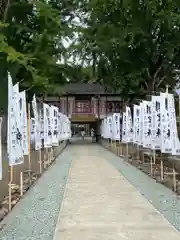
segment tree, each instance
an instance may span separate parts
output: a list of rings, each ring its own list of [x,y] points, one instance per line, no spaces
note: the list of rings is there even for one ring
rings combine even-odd
[[[1,56],[0,61],[1,82],[3,82],[4,88],[1,88],[2,90],[7,89],[7,71],[10,71],[14,82],[21,81],[21,88],[32,88],[33,92],[45,92],[50,84],[58,77],[59,79],[59,84],[63,83],[65,80],[62,73],[62,69],[57,62],[62,57],[65,52],[65,49],[62,43],[62,38],[69,33],[68,27],[65,23],[61,24],[62,19],[60,10],[57,9],[58,1],[53,1],[47,2],[42,0],[40,1],[30,1],[20,0],[16,1],[12,0],[6,4],[1,6],[0,43],[0,52]]]
[[[90,0],[81,9],[84,25],[76,28],[79,35],[79,43],[74,45],[74,52],[78,53],[80,57],[89,64],[95,59],[94,65],[96,69],[96,81],[100,82],[118,91],[125,98],[136,96],[139,97],[153,91],[157,91],[169,84],[173,89],[177,80],[177,73],[176,71],[179,67],[180,61],[179,57],[180,45],[180,10],[178,1],[166,0],[161,1],[147,0]]]

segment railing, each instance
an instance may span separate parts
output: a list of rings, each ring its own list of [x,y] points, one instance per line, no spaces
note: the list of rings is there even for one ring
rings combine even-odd
[[[115,113],[120,112],[120,108],[117,107],[111,108],[110,107],[106,109],[106,107],[105,106],[101,107],[103,106],[99,106],[99,108],[97,103],[96,105],[92,103],[88,105],[88,108],[86,104],[84,107],[82,103],[82,105],[77,107],[77,104],[75,107],[75,103],[73,106],[70,107],[69,105],[68,114],[71,115],[96,115],[96,118],[99,115],[103,115]],[[64,110],[60,110],[64,113],[67,114],[67,110],[65,106]]]
[[[97,108],[95,109],[91,109],[91,111],[80,111],[82,112],[78,111],[73,111],[71,114],[69,111],[69,114],[76,115],[98,115],[98,110]],[[106,109],[102,110],[104,111],[100,110],[99,109],[99,114],[102,115],[106,115],[106,113],[109,114],[111,114],[116,113],[121,111],[118,109],[114,109],[110,110],[112,109],[107,110],[107,112],[106,111]]]
[[[73,112],[70,114],[75,115],[94,115],[94,112]]]
[[[60,111],[66,114],[67,114],[67,108],[68,108],[68,113],[71,114],[81,115],[88,114],[93,114],[98,115],[98,112],[102,115],[110,114],[118,112],[122,109],[121,102],[117,101],[117,103],[110,102],[110,101],[105,104],[102,107],[101,103],[98,107],[98,102],[81,101],[79,101],[68,103],[68,107],[66,105],[66,104],[61,105],[59,102],[49,102],[49,104],[53,104],[58,106],[59,108],[60,106]]]

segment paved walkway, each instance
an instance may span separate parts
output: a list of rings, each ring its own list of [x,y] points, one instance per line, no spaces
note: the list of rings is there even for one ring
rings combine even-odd
[[[180,239],[180,233],[161,216],[156,210],[124,177],[120,175],[118,171],[102,157],[102,151],[96,146],[80,146],[74,149],[74,157],[68,180],[55,231],[54,240],[67,239],[72,239],[76,240],[83,239],[95,240],[106,239],[118,240],[122,239],[135,240],[151,240],[149,239],[157,240],[161,239],[166,240],[176,240]]]
[[[129,170],[131,177],[141,175],[141,181],[146,187],[146,189],[151,188],[155,182],[139,171],[123,162],[124,161],[96,144],[83,145],[73,144],[68,147],[65,150],[48,171],[44,173],[35,186],[25,196],[2,223],[3,230],[0,233],[0,240],[77,240],[81,239],[88,240],[117,240],[122,240],[126,239],[131,240],[170,240],[180,240],[180,234],[154,207],[121,173],[127,175]],[[166,200],[166,189],[164,186],[156,184],[157,188],[153,188],[155,197],[160,190]],[[170,192],[168,189],[168,197]],[[120,167],[119,171],[116,169]]]

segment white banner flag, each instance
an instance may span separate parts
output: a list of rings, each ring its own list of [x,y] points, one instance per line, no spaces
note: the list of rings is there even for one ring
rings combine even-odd
[[[35,150],[40,150],[42,145],[41,143],[41,139],[40,124],[40,120],[38,114],[37,104],[35,95],[33,96],[32,105],[34,115],[35,123]]]
[[[48,105],[44,103],[43,104],[43,117],[44,121],[43,119],[44,125],[43,124],[44,129],[43,131],[44,133],[44,148],[48,148],[48,121],[49,109],[49,105]]]
[[[7,132],[8,136],[7,147],[8,153],[9,165],[11,166],[23,163],[23,156],[22,139],[22,135],[20,125],[20,118],[19,111],[20,113],[19,98],[19,92],[18,85],[17,85],[13,88],[11,76],[8,73],[8,130]]]
[[[59,141],[61,141],[65,140],[64,125],[64,114],[63,114],[59,112],[58,116],[59,114]]]
[[[120,140],[120,113],[114,113],[112,117],[112,139],[115,140]]]
[[[136,144],[141,144],[140,133],[140,128],[141,114],[141,110],[139,105],[134,105],[134,115],[133,126],[134,124],[133,129],[133,142]]]
[[[123,112],[123,116],[122,131],[122,142],[125,143],[127,142],[127,129],[125,128],[127,128],[126,124],[127,126],[127,121],[126,112]]]
[[[171,131],[170,133],[172,137],[172,155],[176,155],[176,156],[180,155],[180,142],[177,129],[176,114],[175,108],[174,95],[172,94],[168,94],[168,104],[170,115],[171,116],[170,119],[170,131]]]
[[[143,132],[142,130],[143,138],[143,147],[146,148],[151,148],[152,136],[151,130],[152,128],[152,124],[151,107],[151,102],[147,101],[143,101],[142,104],[142,111],[143,123],[142,127],[143,125]]]
[[[26,95],[25,91],[19,93],[20,97],[20,119],[22,135],[22,139],[23,153],[24,155],[28,155],[29,154],[28,141],[28,128],[27,117],[26,100]]]
[[[110,139],[112,139],[112,116],[108,116],[107,119],[107,137]]]
[[[65,114],[64,123],[64,128],[65,140],[69,139],[68,138],[68,126],[67,117]]]
[[[39,109],[39,113],[40,125],[40,134],[41,142],[44,138],[44,117],[43,113],[44,113],[43,109]]]
[[[54,146],[58,146],[58,108],[54,106],[52,106],[53,116],[52,121],[53,119],[52,126],[52,145]]]
[[[48,127],[48,135],[49,141],[48,139],[49,143],[49,147],[50,145],[52,148],[53,135],[53,108],[54,107],[50,106],[49,111],[50,116],[49,114]]]
[[[161,105],[161,136],[161,152],[164,153],[171,153],[172,151],[172,141],[173,141],[171,132],[172,133],[170,124],[172,116],[171,117],[172,112],[170,110],[169,102],[168,93],[160,93],[161,98],[162,96]]]
[[[68,128],[67,126],[68,139],[71,139],[72,135],[71,128],[71,123],[68,117],[67,118],[67,124]]]
[[[108,137],[108,129],[107,122],[107,118],[104,119],[103,130],[103,135],[105,136],[103,136],[106,140]]]
[[[161,107],[162,97],[158,96],[152,96],[152,149],[157,150],[161,148]]]
[[[35,141],[35,119],[33,118],[31,118],[30,129],[31,136],[30,137],[31,144],[33,144]]]
[[[126,141],[129,142],[133,142],[133,133],[132,118],[131,111],[130,107],[126,107],[126,132],[127,136]]]
[[[139,108],[140,108],[140,118],[139,133],[139,146],[143,146],[143,123],[144,125],[143,120],[143,105],[141,101]]]
[[[61,114],[62,113],[58,112],[58,140],[60,143],[61,139]]]
[[[101,137],[104,138],[104,119],[102,119],[101,124],[100,130],[101,134]]]
[[[64,140],[65,140],[65,129],[64,118],[64,114],[62,114],[61,117],[61,139]]]

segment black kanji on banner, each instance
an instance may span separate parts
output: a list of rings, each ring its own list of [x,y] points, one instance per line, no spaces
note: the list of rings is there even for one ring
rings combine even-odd
[[[151,136],[151,129],[148,129],[147,136]]]
[[[159,123],[161,121],[161,117],[160,113],[157,114],[158,119]]]
[[[17,140],[22,140],[22,135],[17,127],[17,132],[16,136]]]
[[[58,131],[56,130],[55,129],[53,133],[56,137],[58,135]]]
[[[17,142],[21,143],[20,144],[21,146],[22,136],[22,135],[18,128],[17,129],[16,138]]]
[[[146,106],[146,110],[148,114],[151,114],[151,107],[147,105]]]
[[[151,116],[148,116],[148,123],[151,123]]]
[[[156,134],[156,135],[158,138],[161,134],[160,128],[158,128]]]
[[[165,109],[168,110],[168,100],[169,99],[165,98]]]
[[[156,104],[156,111],[160,111],[160,102],[156,101],[155,106]]]
[[[22,99],[21,97],[19,101],[20,111],[22,110]]]

